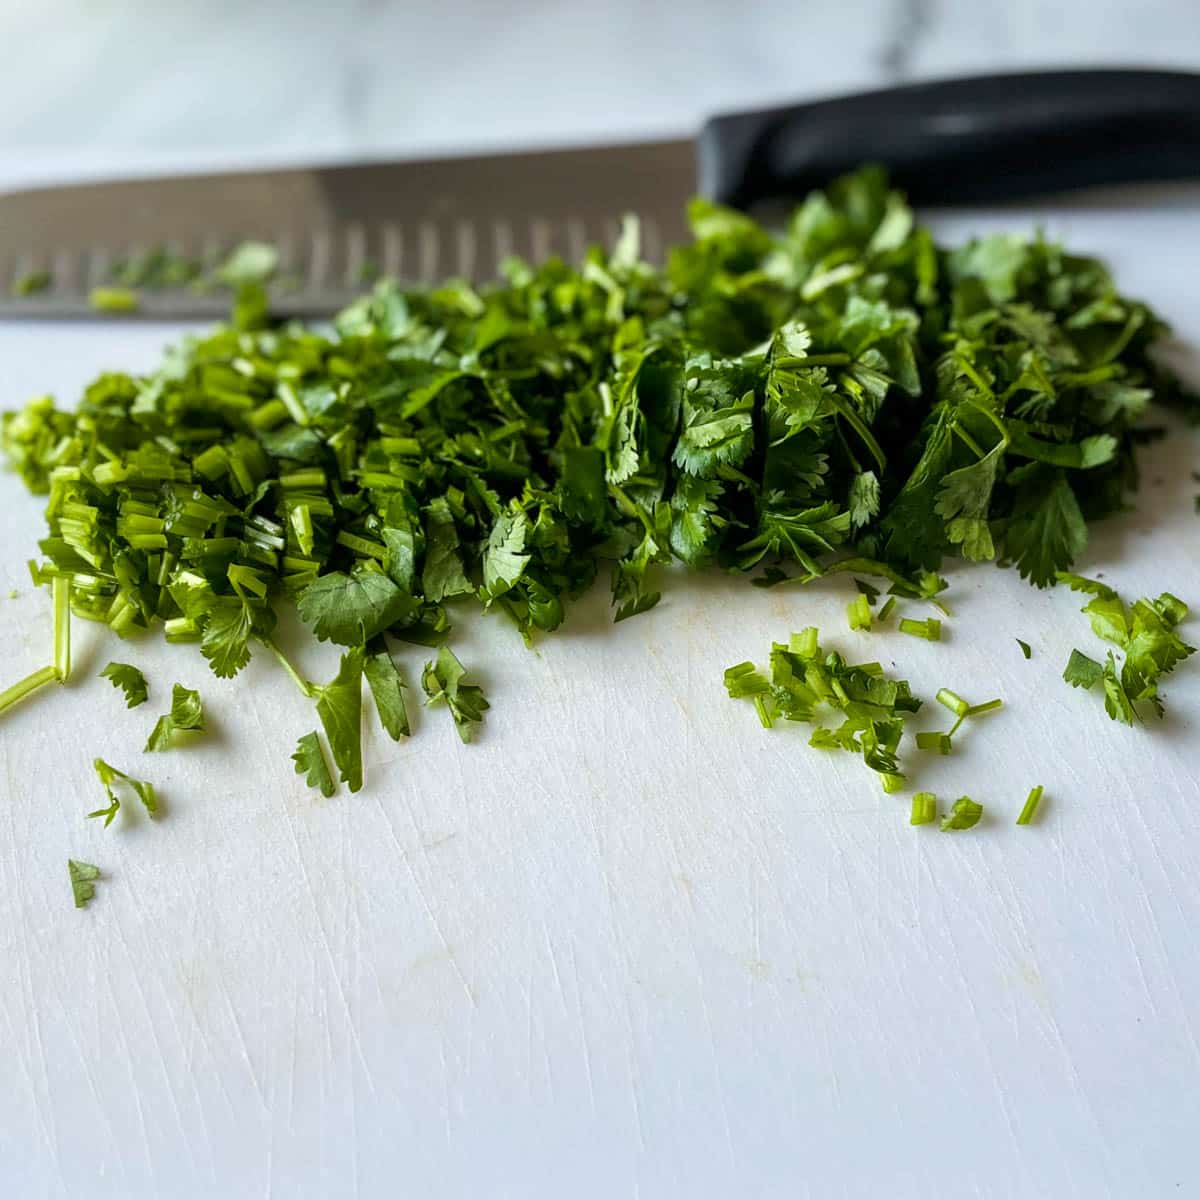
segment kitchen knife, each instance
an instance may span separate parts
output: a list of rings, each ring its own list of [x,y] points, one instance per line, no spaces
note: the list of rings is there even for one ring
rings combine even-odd
[[[115,262],[154,248],[212,263],[243,239],[276,244],[282,260],[271,308],[281,316],[327,316],[361,292],[367,265],[415,285],[449,277],[489,280],[511,253],[538,261],[554,253],[577,262],[591,242],[611,242],[624,212],[639,216],[645,257],[660,260],[666,246],[686,237],[685,202],[696,192],[747,210],[793,201],[861,162],[882,162],[915,204],[997,203],[1085,186],[1200,177],[1200,74],[1143,70],[1094,70],[1007,74],[915,84],[807,104],[714,117],[696,140],[440,159],[120,181],[24,191],[0,197],[0,317],[90,316],[89,290],[110,283]],[[180,287],[142,290],[139,315],[172,319],[217,317],[228,311],[229,295]],[[35,274],[45,285],[32,295],[12,294]]]

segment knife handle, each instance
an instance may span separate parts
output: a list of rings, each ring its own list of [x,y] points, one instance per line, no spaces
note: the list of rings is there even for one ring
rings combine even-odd
[[[1200,74],[1168,71],[1111,69],[1002,74],[913,84],[819,102],[713,117],[703,128],[698,145],[701,193],[719,202],[744,209],[764,201],[795,200],[865,162],[885,164],[893,182],[914,204],[947,205],[1000,202],[1094,185],[1200,178]]]

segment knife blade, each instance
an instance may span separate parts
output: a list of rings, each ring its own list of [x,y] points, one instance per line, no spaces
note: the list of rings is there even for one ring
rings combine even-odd
[[[1200,74],[1135,69],[1020,73],[921,83],[813,103],[714,117],[696,139],[466,157],[128,180],[23,191],[0,196],[0,318],[91,316],[90,291],[111,282],[114,263],[154,248],[211,264],[247,238],[276,245],[281,261],[271,309],[280,317],[328,315],[361,293],[367,265],[408,284],[427,285],[452,276],[478,282],[495,278],[505,257],[516,254],[536,262],[555,254],[578,263],[589,243],[611,243],[626,212],[639,217],[644,257],[660,262],[667,246],[686,238],[685,203],[696,192],[748,210],[797,198],[864,161],[882,162],[915,203],[992,203],[1081,186],[1200,176]],[[229,294],[176,287],[142,291],[137,315],[168,319],[220,317],[228,311]],[[31,296],[12,293],[33,272],[47,284]]]

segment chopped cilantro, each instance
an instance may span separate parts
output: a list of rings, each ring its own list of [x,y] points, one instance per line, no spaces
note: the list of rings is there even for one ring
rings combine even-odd
[[[361,740],[362,682],[364,651],[356,648],[342,655],[337,675],[329,684],[312,686],[318,714],[342,781],[347,783],[351,792],[361,790],[363,780]]]
[[[75,908],[85,908],[95,896],[95,882],[102,877],[99,868],[91,864],[69,859],[68,863],[69,873]]]
[[[154,787],[149,783],[132,777],[97,757],[92,764],[109,801],[109,806],[87,813],[88,818],[103,817],[105,826],[110,825],[121,808],[121,801],[112,788],[119,780],[134,792],[145,808],[148,815],[153,818],[159,813],[159,803]]]
[[[386,647],[381,644],[376,648],[370,650],[364,660],[364,674],[371,691],[381,723],[390,737],[395,741],[410,735],[410,725],[403,695],[405,684]]]
[[[148,697],[148,686],[144,674],[137,668],[131,665],[117,662],[110,662],[100,674],[102,678],[108,678],[113,686],[122,690],[125,696],[127,707],[134,708],[145,702]]]
[[[292,757],[295,765],[295,773],[306,776],[306,783],[311,787],[318,788],[326,798],[332,796],[336,790],[336,785],[332,777],[316,732],[315,731],[302,736]]]
[[[849,626],[852,631],[867,631],[871,629],[873,616],[870,606],[870,602],[866,594],[859,594],[850,603],[847,610]]]
[[[141,305],[137,292],[128,287],[94,287],[89,294],[89,302],[92,308],[98,311],[113,314],[126,314],[136,312]]]
[[[1124,661],[1119,666],[1112,650],[1108,652],[1103,664],[1075,649],[1071,654],[1062,676],[1067,683],[1087,690],[1102,684],[1106,712],[1112,719],[1129,725],[1140,716],[1139,704],[1148,704],[1161,718],[1165,706],[1159,691],[1159,681],[1195,651],[1174,630],[1188,614],[1188,606],[1173,594],[1164,592],[1155,599],[1142,598],[1128,606],[1111,587],[1074,576],[1065,579],[1075,589],[1089,593],[1093,598],[1083,607],[1097,636],[1124,651]]]
[[[448,647],[442,645],[434,661],[427,662],[422,677],[422,686],[427,696],[427,705],[445,703],[450,710],[460,737],[464,743],[470,741],[473,725],[483,722],[483,713],[490,707],[480,686],[465,682],[465,669]]]
[[[928,641],[939,641],[941,636],[941,621],[935,618],[928,618],[924,620],[918,620],[910,618],[901,618],[899,622],[899,631]]]
[[[42,396],[3,418],[0,446],[28,488],[47,496],[48,534],[32,576],[55,590],[54,666],[0,693],[0,710],[69,671],[68,612],[105,623],[121,638],[160,624],[167,641],[194,643],[217,677],[232,677],[263,647],[316,703],[335,763],[347,782],[361,783],[361,683],[364,673],[389,736],[408,730],[398,675],[389,670],[382,638],[441,648],[467,603],[503,615],[527,642],[562,625],[568,606],[600,577],[609,581],[615,621],[645,613],[659,602],[671,561],[751,575],[764,586],[844,573],[887,581],[891,593],[874,620],[886,620],[898,596],[943,605],[942,563],[954,557],[1012,564],[1038,587],[1064,580],[1087,545],[1089,522],[1127,507],[1150,400],[1198,409],[1152,354],[1167,328],[1143,302],[1121,296],[1104,266],[1036,237],[1000,235],[941,249],[880,171],[866,168],[807,198],[782,234],[703,200],[688,209],[694,237],[657,268],[640,261],[638,223],[628,221],[613,252],[592,248],[582,264],[509,262],[499,284],[408,289],[383,279],[324,327],[271,322],[271,289],[281,287],[276,248],[248,242],[215,270],[154,248],[120,262],[92,301],[110,312],[136,309],[141,288],[219,283],[234,295],[230,322],[169,350],[157,371],[99,375],[71,411]],[[1189,651],[1173,632],[1180,608],[1164,597],[1125,610],[1107,588],[1088,584],[1090,619],[1126,657],[1100,669],[1108,707],[1120,718],[1158,700],[1157,681]],[[892,789],[901,697],[842,700],[883,675],[784,647],[820,683],[813,698],[841,713],[842,729],[814,732],[816,744],[852,743]],[[338,678],[324,686],[307,683],[274,643],[277,618],[293,606],[317,638],[346,648]],[[487,704],[446,650],[423,673],[426,694],[447,703],[464,735]],[[768,689],[752,695],[761,721],[789,716],[800,701],[773,661]],[[850,623],[867,630],[878,588],[859,582]],[[939,622],[903,619],[903,631],[936,641]]]
[[[1043,786],[1039,785],[1032,788],[1015,824],[1022,825],[1027,825],[1033,822],[1043,795]]]
[[[983,807],[965,795],[956,800],[952,806],[949,814],[942,819],[941,826],[942,831],[963,830],[974,827],[981,819],[983,812]]]
[[[819,749],[842,750],[861,755],[866,765],[876,772],[886,793],[902,787],[905,777],[898,766],[897,751],[907,719],[921,707],[921,701],[912,695],[907,681],[886,678],[879,663],[848,664],[839,653],[824,653],[818,642],[817,630],[811,627],[771,647],[769,680],[749,662],[727,669],[724,682],[731,698],[753,698],[762,725],[770,729],[778,718],[816,725],[809,744]],[[841,723],[832,729],[819,724],[824,708],[841,715]]]
[[[26,272],[17,278],[11,286],[11,294],[16,297],[25,297],[35,295],[48,289],[53,281],[50,272],[43,270],[34,270]]]
[[[203,732],[205,727],[203,708],[198,691],[186,688],[177,683],[173,687],[171,708],[169,712],[158,719],[145,746],[145,751],[160,751],[168,749],[180,734]]]
[[[1018,637],[1016,641],[1021,650],[1024,657],[1027,660],[1031,659],[1032,655],[1031,645]]]
[[[912,798],[910,825],[920,825],[932,823],[936,818],[936,796],[930,792],[921,791],[914,794]]]

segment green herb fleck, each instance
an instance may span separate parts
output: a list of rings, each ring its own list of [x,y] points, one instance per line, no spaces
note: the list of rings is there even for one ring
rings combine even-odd
[[[983,812],[983,807],[965,795],[956,800],[952,806],[949,814],[942,819],[941,826],[941,831],[962,830],[974,827],[981,819]]]
[[[482,722],[484,711],[490,707],[479,685],[465,682],[465,669],[448,647],[444,646],[439,649],[436,659],[426,664],[422,677],[422,686],[426,693],[428,706],[444,702],[451,712],[460,737],[464,743],[470,741],[472,726]]]
[[[336,785],[332,777],[316,732],[315,731],[302,736],[292,757],[295,765],[295,774],[306,776],[306,783],[311,787],[318,788],[327,799],[335,793]]]
[[[86,907],[94,897],[95,892],[94,882],[101,878],[101,873],[98,867],[91,864],[69,859],[68,863],[69,873],[75,908],[80,909]]]
[[[145,746],[145,751],[162,751],[168,749],[180,734],[203,732],[205,727],[203,708],[198,691],[186,688],[177,683],[173,687],[171,708],[169,712],[158,719]]]
[[[127,707],[134,708],[145,702],[148,697],[148,686],[144,674],[137,668],[128,664],[111,661],[100,674],[102,678],[108,678],[113,686],[122,690],[125,696]]]

